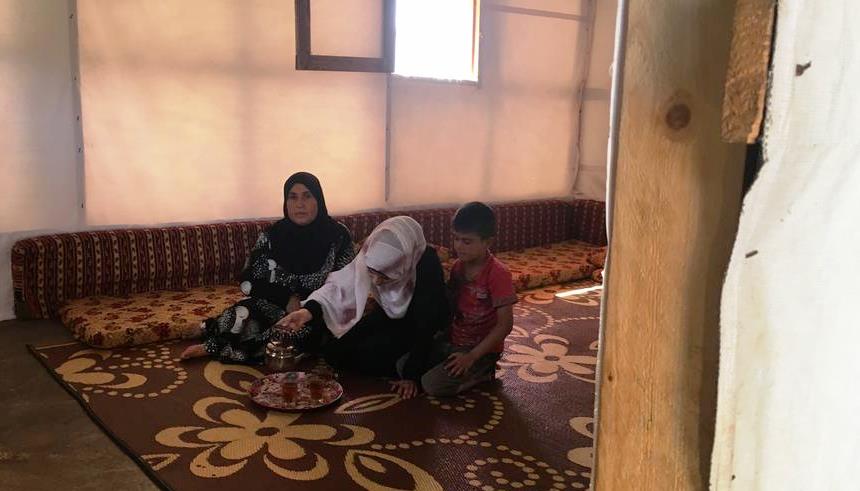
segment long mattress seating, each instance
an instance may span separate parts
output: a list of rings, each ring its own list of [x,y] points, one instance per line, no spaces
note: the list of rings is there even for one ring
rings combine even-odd
[[[21,240],[12,249],[13,284],[19,317],[60,319],[71,330],[76,338],[92,346],[108,348],[135,345],[187,336],[202,319],[216,315],[242,297],[234,282],[258,234],[273,220],[251,221],[157,228],[123,229],[50,235]],[[495,205],[500,230],[494,248],[497,256],[511,268],[518,291],[589,277],[597,267],[587,260],[606,245],[603,203],[594,201],[542,200]],[[338,217],[352,232],[357,241],[363,240],[378,223],[392,216],[405,213],[421,223],[430,244],[449,244],[450,224],[455,208],[364,213]],[[446,247],[436,245],[447,269],[453,262]]]

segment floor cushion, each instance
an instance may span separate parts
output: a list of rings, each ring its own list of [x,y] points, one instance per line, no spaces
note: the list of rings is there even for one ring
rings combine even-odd
[[[592,280],[599,283],[603,283],[603,271],[605,267],[605,262],[607,249],[605,246],[597,249],[589,254],[587,259],[589,263],[593,264],[596,268],[591,275]]]
[[[595,249],[588,255],[587,260],[592,264],[599,268],[605,268],[605,263],[607,248],[604,246]]]
[[[60,309],[61,320],[72,332],[76,339],[94,347],[109,348],[132,346],[171,339],[186,338],[194,334],[201,321],[217,315],[244,296],[235,284],[191,288],[184,291],[157,291],[135,294],[124,297],[94,296],[70,301]],[[588,256],[600,248],[576,240],[549,245],[500,253],[496,255],[512,272],[515,286],[518,291],[588,278],[597,267],[588,262]],[[447,248],[436,246],[447,273],[454,261]]]
[[[598,268],[588,260],[590,256],[600,251],[600,247],[576,240],[572,240],[548,245],[496,253],[496,257],[508,267],[512,274],[514,285],[517,291],[522,291],[535,288],[588,278]],[[456,259],[451,251],[445,250],[443,265],[446,275],[446,279]],[[440,260],[444,256],[440,252]]]
[[[574,240],[549,245],[498,253],[496,257],[508,267],[512,274],[516,289],[519,291],[581,279],[589,277],[596,267],[588,261],[588,256],[600,248],[583,242]]]
[[[132,346],[171,339],[186,338],[194,333],[202,320],[217,315],[243,297],[241,292],[236,285],[218,285],[193,288],[185,291],[157,291],[134,294],[124,297],[95,296],[72,300],[60,309],[60,318],[78,340],[94,347],[109,348]]]

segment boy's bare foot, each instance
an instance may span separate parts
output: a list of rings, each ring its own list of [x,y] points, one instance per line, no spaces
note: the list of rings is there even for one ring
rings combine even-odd
[[[202,357],[208,355],[204,344],[194,344],[185,349],[181,355],[180,354],[180,359],[185,360],[193,358]]]

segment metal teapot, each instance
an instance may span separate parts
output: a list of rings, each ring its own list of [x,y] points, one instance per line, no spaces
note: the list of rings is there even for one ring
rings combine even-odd
[[[268,369],[274,372],[281,372],[292,371],[296,366],[300,358],[294,347],[283,330],[278,328],[274,328],[270,340],[265,349],[265,364]]]

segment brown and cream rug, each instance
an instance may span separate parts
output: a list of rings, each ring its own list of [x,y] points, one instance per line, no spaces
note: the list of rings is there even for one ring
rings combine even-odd
[[[386,381],[341,375],[345,396],[329,408],[300,413],[267,411],[253,404],[245,390],[262,373],[254,368],[203,360],[179,363],[178,356],[188,342],[175,342],[115,350],[92,349],[78,343],[30,349],[101,427],[164,489],[182,490],[306,489],[311,490],[431,490],[586,489],[589,483],[592,458],[593,415],[600,290],[560,299],[550,289],[527,292],[515,308],[515,325],[499,367],[498,380],[453,399],[440,399],[424,396],[406,401],[389,392]]]

